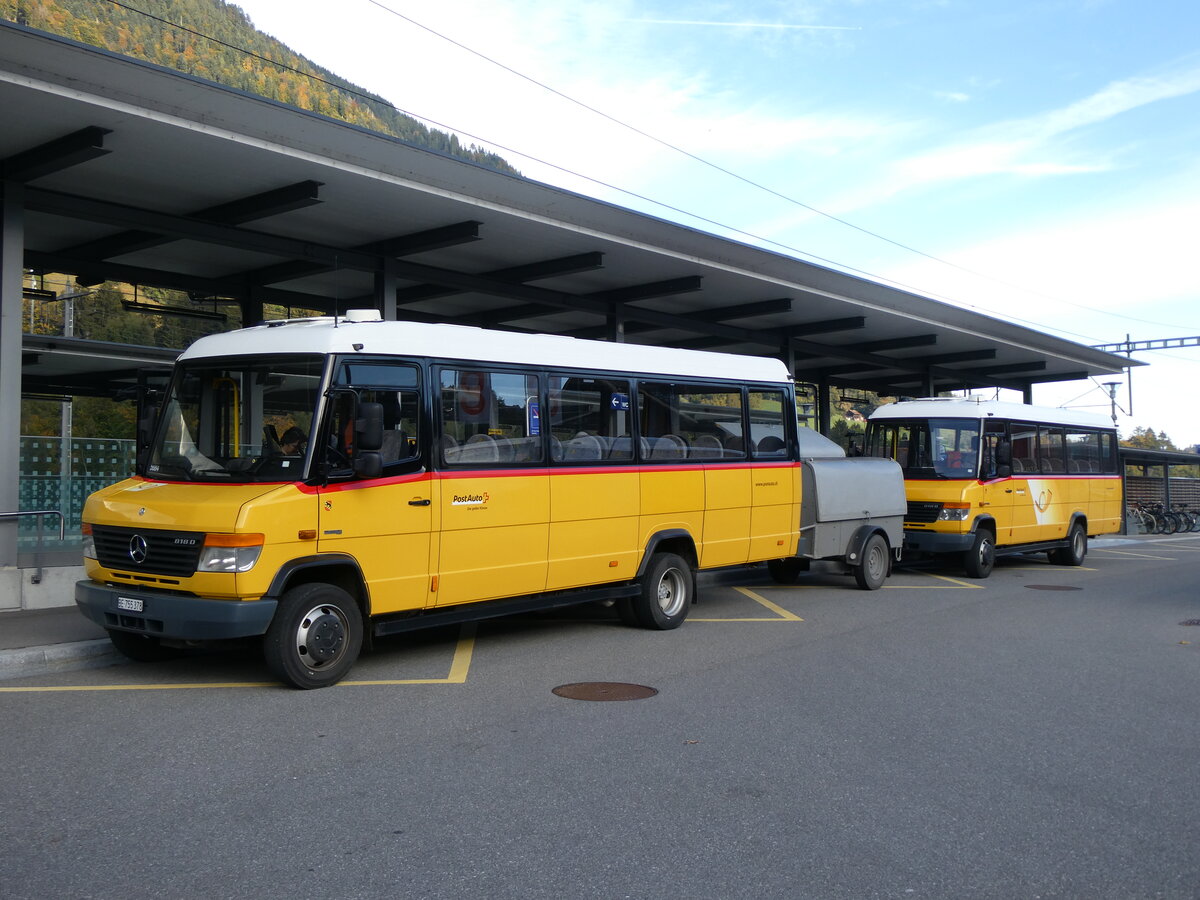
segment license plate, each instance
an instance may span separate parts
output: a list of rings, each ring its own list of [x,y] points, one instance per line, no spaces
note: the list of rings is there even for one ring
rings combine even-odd
[[[118,597],[116,603],[117,608],[124,611],[139,612],[144,612],[144,601],[139,598]]]

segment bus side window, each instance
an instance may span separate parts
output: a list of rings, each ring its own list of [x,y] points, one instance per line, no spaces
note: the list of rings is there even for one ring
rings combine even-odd
[[[385,469],[390,465],[415,459],[420,453],[420,371],[411,364],[376,359],[344,362],[337,383],[353,388],[362,402],[379,403],[383,408],[384,419],[381,452],[382,462]],[[344,434],[347,425],[343,423],[334,431],[334,438],[343,445],[342,452],[350,445],[352,437]]]
[[[1086,474],[1100,471],[1100,439],[1101,435],[1097,432],[1068,430],[1066,434],[1067,462],[1067,470],[1069,474]]]
[[[442,458],[447,465],[472,467],[540,462],[542,458],[542,440],[540,428],[538,376],[512,372],[447,369],[440,373],[441,394]]]
[[[1064,441],[1062,428],[1043,425],[1039,427],[1039,461],[1040,471],[1044,474],[1058,474],[1067,472],[1064,460]]]
[[[787,444],[788,438],[783,415],[786,399],[783,391],[750,391],[748,397],[751,445],[754,449],[753,454],[756,458],[784,458],[788,456]]]
[[[1111,433],[1100,433],[1101,443],[1100,471],[1106,474],[1113,474],[1118,472],[1118,461],[1116,447],[1115,435]]]
[[[581,376],[551,375],[549,380],[548,427],[551,433],[551,460],[575,464],[597,462],[605,460],[632,460],[634,456],[630,399],[630,385],[629,381]]]
[[[1039,471],[1037,459],[1037,427],[1033,425],[1020,424],[1012,426],[1012,464],[1014,473],[1029,474],[1037,474]]]

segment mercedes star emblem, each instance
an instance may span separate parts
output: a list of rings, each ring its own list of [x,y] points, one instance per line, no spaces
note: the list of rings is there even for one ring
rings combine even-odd
[[[141,565],[146,561],[148,554],[148,545],[146,539],[139,534],[135,534],[130,540],[129,545],[129,555],[135,564]]]

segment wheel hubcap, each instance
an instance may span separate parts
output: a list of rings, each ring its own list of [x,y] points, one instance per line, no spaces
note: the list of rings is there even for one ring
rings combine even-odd
[[[678,614],[686,601],[686,594],[682,575],[677,569],[671,569],[664,573],[658,585],[658,605],[665,616],[672,617]]]
[[[867,559],[867,564],[868,570],[872,577],[878,577],[886,570],[886,561],[884,549],[876,545],[872,549]]]
[[[347,630],[347,624],[343,613],[335,607],[323,605],[312,609],[302,618],[296,633],[296,647],[299,657],[307,666],[316,667],[325,666],[334,661],[340,656],[345,646]]]

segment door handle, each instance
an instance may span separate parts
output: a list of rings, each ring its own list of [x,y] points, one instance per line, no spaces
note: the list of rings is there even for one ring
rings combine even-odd
[[[432,503],[430,499],[413,499],[408,502],[410,506],[428,506]]]

